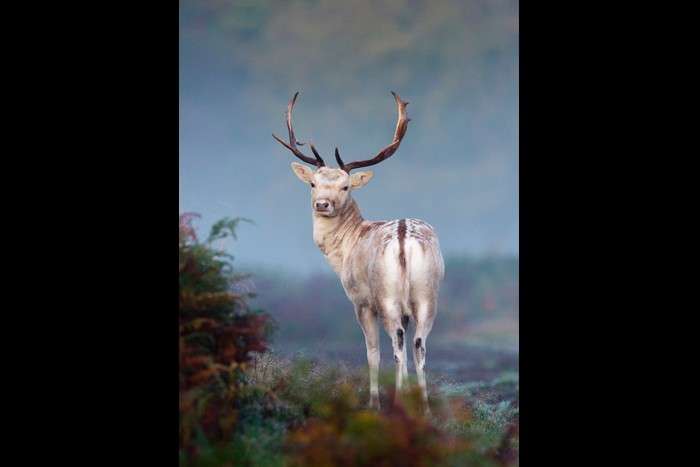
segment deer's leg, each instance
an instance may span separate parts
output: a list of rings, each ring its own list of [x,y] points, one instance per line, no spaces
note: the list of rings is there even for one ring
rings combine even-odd
[[[402,369],[402,377],[405,382],[409,381],[408,380],[407,357],[407,349],[410,345],[408,337],[404,335],[404,339],[405,341],[403,346],[402,361],[403,362]],[[409,318],[407,314],[402,317],[402,326],[404,334],[408,332]]]
[[[403,376],[407,374],[406,363],[406,342],[405,330],[403,326],[400,307],[393,303],[385,303],[383,306],[382,315],[384,319],[384,327],[390,338],[392,343],[394,358],[396,365],[396,382],[395,401],[396,401],[403,386]]]
[[[380,344],[377,321],[369,306],[358,306],[355,311],[359,323],[363,331],[365,338],[367,357],[369,369],[370,389],[370,398],[369,407],[379,409],[380,407],[378,387],[378,372],[380,360]]]
[[[433,299],[429,301],[419,302],[415,311],[416,324],[416,328],[413,341],[413,347],[414,363],[418,382],[426,413],[431,413],[428,404],[427,387],[424,369],[426,361],[426,341],[432,327],[436,310],[436,303]]]

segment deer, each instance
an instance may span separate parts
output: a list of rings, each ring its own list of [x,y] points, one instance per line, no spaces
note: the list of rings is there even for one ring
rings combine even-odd
[[[380,409],[378,378],[380,359],[379,320],[391,340],[396,368],[394,404],[399,403],[398,397],[408,376],[406,332],[411,320],[415,326],[412,344],[413,357],[424,413],[430,415],[425,372],[427,339],[436,318],[439,288],[444,276],[444,263],[436,232],[432,226],[422,220],[410,218],[387,221],[369,221],[364,219],[356,201],[351,197],[352,192],[366,185],[373,177],[373,171],[363,171],[350,174],[352,170],[376,165],[391,157],[397,150],[406,133],[409,120],[406,110],[408,103],[392,90],[398,111],[398,118],[392,142],[370,159],[344,163],[336,146],[335,158],[340,168],[328,168],[313,144],[309,143],[314,159],[306,155],[298,148],[307,144],[297,141],[292,124],[292,112],[299,93],[295,93],[287,105],[286,120],[288,143],[272,133],[275,139],[298,158],[315,169],[295,161],[291,163],[292,170],[299,179],[310,186],[313,227],[313,240],[337,275],[348,298],[353,305],[356,318],[364,334],[369,372],[370,392],[369,409]]]

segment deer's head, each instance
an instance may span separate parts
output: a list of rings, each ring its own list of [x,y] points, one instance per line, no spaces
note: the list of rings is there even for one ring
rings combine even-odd
[[[402,101],[398,95],[392,91],[398,110],[398,119],[392,143],[387,146],[371,159],[352,162],[347,164],[343,162],[336,147],[335,156],[339,168],[326,167],[325,163],[313,145],[309,144],[315,158],[307,157],[297,147],[306,144],[297,141],[294,134],[292,123],[292,111],[299,93],[297,92],[289,102],[286,114],[286,122],[289,135],[289,144],[273,134],[274,138],[293,153],[298,158],[316,168],[315,170],[305,165],[295,162],[291,164],[294,172],[300,180],[308,184],[311,188],[312,208],[315,213],[321,216],[330,217],[336,216],[346,206],[350,199],[350,192],[367,184],[373,175],[372,171],[367,171],[350,174],[353,169],[375,165],[390,157],[398,148],[407,130],[407,125],[410,120],[406,115],[406,107],[408,102]]]

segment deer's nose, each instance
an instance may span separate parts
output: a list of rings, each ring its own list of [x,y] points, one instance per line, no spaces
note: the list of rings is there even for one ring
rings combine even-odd
[[[325,201],[317,201],[315,204],[316,209],[319,210],[324,210],[328,208],[329,206],[329,202],[324,200]]]

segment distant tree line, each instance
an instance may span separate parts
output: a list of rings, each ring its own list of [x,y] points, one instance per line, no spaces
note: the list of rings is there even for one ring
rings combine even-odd
[[[269,311],[276,321],[283,324],[283,330],[274,338],[277,343],[305,341],[311,336],[320,337],[338,343],[352,343],[362,336],[354,318],[352,305],[348,300],[337,277],[331,271],[302,277],[289,273],[261,269],[253,273],[255,287],[265,292],[254,299],[254,303]],[[508,320],[517,321],[519,317],[518,259],[514,256],[461,256],[446,258],[446,275],[440,291],[439,315],[430,337],[433,342],[439,341],[450,333],[457,333],[479,323],[495,320]]]

